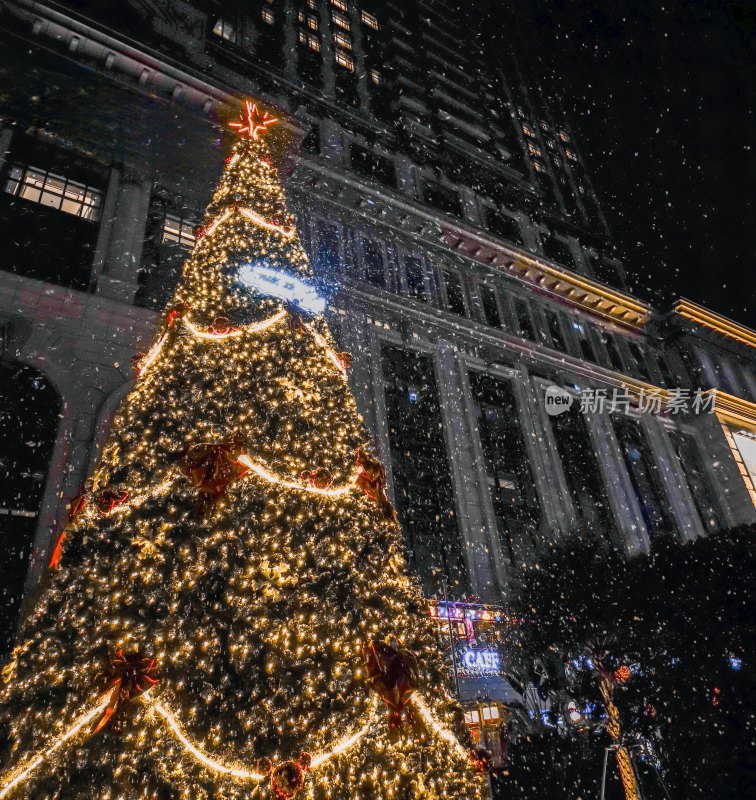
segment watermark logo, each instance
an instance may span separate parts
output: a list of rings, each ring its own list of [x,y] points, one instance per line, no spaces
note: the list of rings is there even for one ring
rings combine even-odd
[[[547,413],[552,416],[557,416],[568,410],[572,406],[574,399],[571,393],[560,387],[555,385],[550,385],[545,392],[545,404]]]

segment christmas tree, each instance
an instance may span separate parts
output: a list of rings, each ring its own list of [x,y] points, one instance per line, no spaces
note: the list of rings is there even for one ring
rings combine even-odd
[[[0,798],[406,798],[478,798],[484,788],[483,759],[471,758],[459,708],[445,690],[445,677],[417,582],[407,573],[399,528],[386,493],[384,469],[372,453],[346,378],[350,357],[337,352],[323,315],[326,303],[316,286],[263,135],[278,121],[246,101],[234,147],[151,351],[135,359],[136,384],[117,414],[99,466],[70,506],[71,518],[56,546],[42,595],[3,674],[0,714],[9,745],[8,765],[0,781]]]

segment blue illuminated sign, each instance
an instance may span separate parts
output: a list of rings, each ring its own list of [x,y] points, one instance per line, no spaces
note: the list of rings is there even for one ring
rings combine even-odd
[[[267,260],[262,259],[250,264],[242,265],[238,271],[238,277],[241,283],[264,295],[274,297],[292,305],[311,315],[317,315],[325,312],[326,300],[318,294],[314,286],[309,282],[297,276],[283,270],[272,267]]]
[[[499,675],[502,671],[502,666],[500,653],[496,649],[488,648],[470,648],[460,652],[460,671],[470,674],[481,675]]]

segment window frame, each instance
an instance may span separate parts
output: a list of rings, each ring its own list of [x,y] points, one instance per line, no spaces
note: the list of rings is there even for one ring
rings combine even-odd
[[[5,180],[4,192],[9,195],[46,208],[50,208],[76,218],[95,224],[100,221],[104,202],[104,191],[95,187],[39,167],[14,161],[10,163]],[[57,198],[57,203],[45,201],[46,196],[49,200]],[[77,211],[70,210],[71,205],[77,207]],[[69,190],[75,186],[75,193]],[[70,208],[63,208],[66,203]]]

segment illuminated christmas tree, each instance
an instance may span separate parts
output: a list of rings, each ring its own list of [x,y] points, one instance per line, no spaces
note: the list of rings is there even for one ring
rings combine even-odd
[[[479,798],[485,786],[484,758],[471,757],[460,710],[445,689],[446,680],[417,581],[407,573],[399,528],[386,493],[384,469],[374,457],[347,382],[349,356],[337,352],[323,315],[325,305],[294,227],[276,169],[261,137],[277,121],[246,102],[235,145],[152,349],[135,360],[136,385],[118,412],[100,464],[71,506],[71,518],[56,546],[44,591],[3,674],[0,717],[10,742],[9,762],[0,780],[0,798],[365,798]]]

